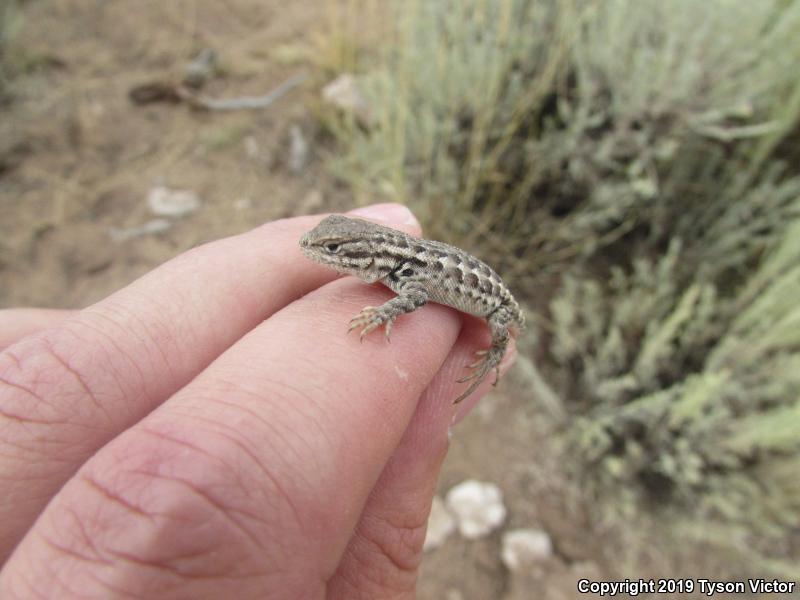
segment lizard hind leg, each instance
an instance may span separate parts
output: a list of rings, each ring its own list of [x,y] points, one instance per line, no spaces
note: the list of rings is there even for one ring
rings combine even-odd
[[[486,350],[481,350],[476,352],[477,361],[467,366],[472,372],[456,382],[461,383],[472,382],[468,387],[453,403],[458,403],[473,393],[489,373],[493,370],[495,371],[495,380],[492,385],[497,386],[500,377],[499,366],[507,348],[510,336],[508,329],[509,316],[506,310],[499,309],[487,319],[492,335],[492,345]]]
[[[467,397],[472,394],[475,390],[492,370],[497,374],[493,385],[496,385],[499,379],[499,365],[505,352],[506,343],[499,345],[494,345],[489,349],[475,353],[482,358],[466,367],[472,371],[468,375],[458,380],[458,383],[472,382],[465,391],[461,393],[454,403],[457,404]]]

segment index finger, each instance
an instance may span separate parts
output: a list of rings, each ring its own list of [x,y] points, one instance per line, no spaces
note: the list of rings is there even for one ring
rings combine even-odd
[[[50,498],[87,458],[117,434],[134,424],[201,372],[207,365],[251,329],[284,306],[335,277],[333,272],[303,258],[297,244],[300,235],[318,223],[320,215],[272,222],[244,234],[206,244],[182,254],[104,300],[68,318],[58,326],[29,336],[0,353],[0,474],[5,493],[0,496],[0,562],[8,554]],[[410,212],[397,204],[383,207],[388,217],[413,234],[420,231]]]
[[[0,576],[0,592],[20,589],[19,596],[66,597],[62,581],[83,581],[81,593],[101,596],[112,590],[138,597],[245,598],[274,597],[321,598],[339,563],[372,488],[402,436],[422,394],[450,354],[462,328],[462,318],[455,310],[436,304],[425,305],[400,324],[390,344],[380,334],[363,340],[346,332],[347,319],[362,305],[384,302],[392,292],[347,278],[331,283],[295,301],[239,340],[191,383],[95,455],[58,493],[17,549]],[[452,386],[433,392],[452,414]]]

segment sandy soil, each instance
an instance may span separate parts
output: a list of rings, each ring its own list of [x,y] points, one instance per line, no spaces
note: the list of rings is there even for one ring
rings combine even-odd
[[[299,125],[310,140],[316,131],[309,107],[316,97],[311,85],[297,89],[267,110],[255,112],[213,113],[194,111],[184,105],[158,104],[135,106],[127,96],[132,87],[152,81],[180,81],[188,61],[203,47],[217,48],[224,73],[205,88],[208,96],[262,95],[295,73],[309,71],[304,65],[280,65],[269,55],[306,37],[320,16],[299,4],[245,0],[233,2],[85,2],[64,0],[26,3],[23,43],[26,52],[43,66],[39,73],[15,83],[16,101],[6,109],[0,125],[1,194],[0,199],[0,304],[80,307],[108,293],[179,252],[204,241],[228,235],[278,217],[339,206],[349,201],[326,177],[316,156],[299,177],[285,169],[289,127]],[[140,226],[153,218],[144,202],[149,189],[157,185],[192,190],[200,195],[203,209],[175,222],[166,233],[114,244],[108,229]]]
[[[313,48],[314,35],[325,22],[323,3],[258,0],[105,1],[53,0],[25,3],[25,29],[19,42],[40,68],[14,82],[15,99],[0,111],[0,306],[83,307],[188,248],[284,216],[348,207],[353,202],[347,190],[336,184],[323,168],[323,154],[330,146],[319,133],[314,118],[320,87],[311,65],[296,60],[300,49]],[[578,578],[602,579],[621,568],[603,557],[604,537],[590,527],[575,493],[567,493],[554,456],[547,451],[545,422],[527,400],[520,378],[511,375],[485,405],[456,429],[440,486],[442,493],[468,477],[494,482],[502,488],[509,515],[505,528],[544,527],[554,539],[555,555],[538,570],[512,576],[500,561],[500,531],[478,542],[454,537],[425,557],[418,596],[423,599],[574,598]],[[261,95],[295,73],[310,73],[306,83],[265,111],[226,113],[197,112],[182,104],[133,105],[127,94],[132,87],[152,81],[180,81],[188,61],[204,46],[219,51],[222,73],[203,90],[210,96]],[[203,202],[199,211],[171,221],[168,230],[119,242],[112,239],[110,230],[138,227],[153,219],[144,198],[157,185],[195,191]],[[289,128],[299,126],[313,149],[307,166],[297,175],[288,168]]]

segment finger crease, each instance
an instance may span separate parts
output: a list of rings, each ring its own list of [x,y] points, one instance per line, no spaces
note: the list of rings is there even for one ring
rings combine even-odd
[[[229,513],[236,512],[254,520],[259,520],[256,516],[241,510],[226,506],[212,498],[209,494],[202,491],[191,482],[183,479],[141,470],[135,470],[132,472],[156,479],[167,481],[178,484],[186,488],[215,508],[218,513],[224,518],[231,523],[247,537],[253,545],[263,550],[266,550],[259,539],[249,530]]]
[[[105,498],[113,502],[123,506],[132,512],[145,517],[149,519],[153,519],[153,515],[145,511],[139,507],[126,500],[120,495],[114,493],[109,489],[101,484],[96,480],[87,476],[82,476],[80,479],[89,486]]]
[[[81,374],[77,370],[70,366],[68,362],[56,351],[52,343],[48,338],[44,337],[43,340],[46,349],[50,355],[66,372],[73,376],[78,385],[88,399],[96,406],[105,412],[105,409],[96,396],[91,390]]]

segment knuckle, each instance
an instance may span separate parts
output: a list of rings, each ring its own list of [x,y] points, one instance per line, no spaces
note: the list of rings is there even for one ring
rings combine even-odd
[[[370,535],[372,542],[381,552],[391,566],[399,573],[416,573],[421,561],[422,551],[427,525],[426,521],[406,518],[394,518],[389,517],[377,520],[371,524]]]
[[[235,577],[246,578],[263,576],[268,568],[271,548],[263,541],[269,539],[261,529],[263,523],[232,469],[226,468],[199,447],[175,441],[171,436],[145,434],[118,446],[109,459],[106,452],[80,470],[52,511],[49,530],[59,532],[57,543],[47,544],[61,557],[91,570],[112,564],[117,582],[143,581],[140,575],[146,574],[154,582],[200,580]]]
[[[41,439],[41,428],[52,429],[69,421],[75,413],[80,414],[80,405],[87,400],[97,403],[96,395],[88,378],[81,367],[75,366],[63,351],[58,351],[53,343],[44,336],[33,336],[5,350],[0,356],[0,418],[3,422],[5,434],[24,429],[29,435],[21,437],[30,438],[31,446],[25,450],[36,450],[35,440]],[[55,444],[59,440],[57,435],[51,438],[48,431],[48,438]],[[30,436],[33,427],[35,434]]]
[[[351,546],[351,554],[358,572],[358,589],[372,588],[372,592],[384,594],[391,593],[399,596],[413,592],[416,586],[418,569],[421,561],[426,524],[415,521],[407,522],[382,518],[377,518],[363,524],[357,533],[358,541]]]
[[[202,500],[202,495],[193,493],[189,486],[171,485],[169,479],[140,473],[127,473],[123,471],[115,476],[93,473],[82,474],[78,482],[81,488],[76,500],[81,504],[66,508],[60,516],[71,522],[71,543],[83,551],[89,551],[112,562],[120,560],[134,564],[148,564],[170,570],[180,571],[181,557],[188,556],[196,557],[214,553],[218,548],[215,540],[204,536],[186,535],[202,523],[215,523],[216,506],[209,508]],[[227,532],[215,527],[220,542],[225,540]]]
[[[286,512],[280,492],[267,498],[253,489],[250,465],[245,462],[246,451],[230,436],[219,436],[199,423],[182,423],[180,429],[138,427],[113,450],[113,456],[89,465],[79,474],[83,492],[80,496],[93,496],[98,509],[84,514],[93,532],[91,538],[101,541],[105,553],[190,574],[199,567],[203,575],[245,570],[251,556],[269,556],[275,549],[267,543],[278,527],[286,526]],[[271,523],[269,515],[276,511],[283,516]]]

